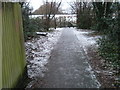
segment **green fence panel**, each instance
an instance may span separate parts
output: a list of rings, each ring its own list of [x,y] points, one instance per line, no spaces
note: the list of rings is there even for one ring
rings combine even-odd
[[[0,1],[0,90],[1,90],[2,86],[2,3]]]
[[[2,62],[2,87],[5,88],[11,88],[15,86],[20,77],[22,77],[22,74],[24,70],[26,64],[25,59],[24,43],[22,42],[24,41],[23,34],[22,22],[21,9],[19,3],[9,3],[11,2],[5,3],[6,2],[2,3],[2,57],[3,55]]]

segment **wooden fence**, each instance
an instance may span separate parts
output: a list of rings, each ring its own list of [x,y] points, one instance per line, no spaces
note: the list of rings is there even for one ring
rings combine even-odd
[[[9,3],[11,2],[5,3],[6,2],[2,3],[2,13],[0,9],[0,16],[2,15],[2,20],[1,20],[1,17],[0,20],[1,21],[3,22],[1,23],[3,24],[0,23],[0,25],[2,25],[2,31],[1,29],[0,32],[1,34],[2,32],[2,84],[0,82],[0,86],[1,84],[3,89],[4,88],[11,88],[15,86],[19,79],[20,78],[22,77],[22,73],[24,72],[25,64],[26,66],[24,46],[23,40],[24,41],[23,35],[22,18],[21,9],[19,3]],[[0,37],[1,39],[1,35]],[[1,51],[1,47],[0,49]]]

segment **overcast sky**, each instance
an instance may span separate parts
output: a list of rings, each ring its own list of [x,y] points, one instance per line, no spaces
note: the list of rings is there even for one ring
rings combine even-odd
[[[43,4],[43,1],[46,1],[46,0],[28,0],[30,2],[30,5],[33,7],[33,11],[37,9],[40,7],[40,5],[42,5]],[[70,7],[69,4],[68,4],[69,2],[73,2],[74,0],[62,0],[62,5],[61,6],[63,10],[69,11],[70,10]],[[58,2],[61,1],[61,0],[56,0],[56,2]],[[52,0],[48,0],[48,1],[52,1]],[[53,0],[54,2],[55,0]]]

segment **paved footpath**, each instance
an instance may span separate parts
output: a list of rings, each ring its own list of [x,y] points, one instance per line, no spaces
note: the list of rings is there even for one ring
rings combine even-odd
[[[99,87],[98,83],[94,75],[91,71],[90,69],[90,65],[88,63],[88,59],[85,54],[81,46],[80,47],[80,43],[77,38],[73,31],[73,28],[64,28],[61,36],[57,44],[52,52],[50,59],[49,58],[48,70],[45,75],[43,88],[95,88]]]

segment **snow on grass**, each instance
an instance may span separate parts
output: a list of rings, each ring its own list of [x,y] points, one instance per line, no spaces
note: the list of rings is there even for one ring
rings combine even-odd
[[[28,75],[29,78],[36,79],[38,77],[44,77],[44,72],[47,70],[46,65],[48,62],[48,60],[50,56],[51,50],[52,50],[54,46],[57,42],[60,36],[61,36],[62,28],[58,28],[52,32],[47,32],[47,36],[46,37],[44,36],[40,36],[37,38],[35,38],[29,41],[25,42],[26,54],[27,61]]]

